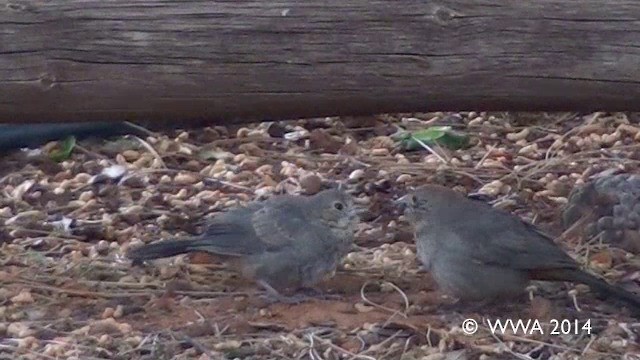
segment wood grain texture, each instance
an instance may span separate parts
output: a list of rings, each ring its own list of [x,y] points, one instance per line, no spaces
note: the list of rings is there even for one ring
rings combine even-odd
[[[563,0],[514,1],[482,0],[310,0],[306,1],[86,0],[1,0],[0,5],[0,122],[113,120],[236,121],[435,110],[640,110],[640,2],[629,0],[582,0],[576,3]]]

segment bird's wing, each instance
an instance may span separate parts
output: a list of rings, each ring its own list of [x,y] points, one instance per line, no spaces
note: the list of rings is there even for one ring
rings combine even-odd
[[[452,229],[453,235],[449,236],[450,240],[448,245],[464,251],[470,251],[467,255],[479,262],[523,270],[533,270],[563,268],[577,268],[577,263],[558,246],[554,242],[549,236],[530,224],[523,221],[517,216],[502,211],[493,211],[487,214],[486,221],[481,222],[458,222]],[[471,245],[464,247],[463,241]]]
[[[242,207],[218,214],[208,222],[205,231],[195,239],[193,247],[203,251],[207,251],[223,255],[237,256],[250,255],[265,251],[266,248],[256,233],[252,225],[252,215],[261,208],[261,204],[254,203],[246,207]]]
[[[254,212],[251,218],[251,222],[254,230],[263,245],[268,249],[275,250],[281,247],[288,246],[296,243],[301,235],[309,229],[309,222],[301,211],[300,206],[296,202],[280,201],[272,201],[268,205],[261,208]]]

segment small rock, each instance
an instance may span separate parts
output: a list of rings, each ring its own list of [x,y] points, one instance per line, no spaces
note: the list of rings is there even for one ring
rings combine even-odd
[[[232,350],[239,349],[242,345],[243,344],[239,341],[235,340],[229,340],[225,341],[219,342],[214,345],[214,349],[217,350]]]
[[[510,133],[506,135],[506,138],[511,141],[516,141],[526,139],[530,132],[529,128],[526,128],[516,133]]]
[[[261,129],[254,129],[249,132],[248,137],[259,137],[265,135],[265,131]]]
[[[611,133],[613,134],[603,134],[602,137],[602,143],[609,146],[613,145],[619,138],[616,133]]]
[[[452,159],[451,157],[449,164],[454,167],[459,167],[464,165],[464,163],[462,161],[455,157],[453,157]]]
[[[408,174],[402,174],[398,176],[396,180],[397,183],[405,183],[411,180],[412,176]]]
[[[113,317],[113,318],[117,319],[122,317],[124,313],[124,309],[122,305],[117,305],[116,309],[115,310],[112,315]]]
[[[131,325],[124,323],[118,323],[114,318],[110,317],[92,322],[89,326],[89,333],[94,335],[111,334],[119,332],[123,334],[128,334],[131,330]]]
[[[521,148],[518,152],[518,154],[523,155],[527,155],[529,156],[536,155],[538,151],[538,147],[537,143],[533,143],[533,144],[528,145]]]
[[[0,209],[0,217],[11,217],[13,214],[11,207],[7,206],[6,206]]]
[[[28,289],[22,289],[19,294],[15,296],[10,299],[13,303],[18,304],[26,304],[33,303],[34,301],[33,297]]]
[[[121,208],[120,213],[120,217],[128,223],[131,224],[138,224],[141,220],[141,215],[145,208],[140,205],[132,205],[125,208]]]
[[[122,156],[129,162],[132,162],[138,160],[140,156],[140,154],[138,151],[132,150],[126,150],[122,152]]]
[[[216,201],[220,198],[220,192],[218,191],[204,190],[195,195],[194,197],[202,200],[206,202],[214,203]]]
[[[74,177],[74,181],[81,184],[85,184],[89,182],[92,176],[86,173],[79,173]]]
[[[366,313],[375,310],[375,307],[359,302],[358,302],[354,304],[354,308],[360,313]]]
[[[94,194],[93,191],[84,191],[86,192],[82,192],[78,198],[78,200],[79,200],[86,203],[88,201],[93,198]]]
[[[131,336],[126,338],[125,337],[125,342],[130,345],[130,346],[135,347],[139,346],[143,339],[141,336]]]
[[[502,169],[506,166],[500,161],[495,159],[487,158],[482,163],[482,167],[485,168],[493,168]]]
[[[112,342],[112,338],[108,335],[107,334],[103,334],[98,340],[98,344],[102,346],[104,346],[108,345]]]
[[[394,156],[396,160],[397,165],[398,164],[409,164],[410,162],[406,157],[404,154],[397,154]]]
[[[630,125],[624,124],[620,124],[622,125],[619,125],[616,131],[617,132],[624,133],[622,132],[627,133],[634,136],[639,133],[640,133],[640,128],[635,127]]]
[[[244,138],[248,136],[251,130],[245,127],[239,128],[236,134],[236,137],[239,138]]]
[[[253,158],[246,158],[242,162],[241,161],[239,165],[242,170],[254,170],[258,167],[258,163],[257,159]]]
[[[365,171],[361,169],[356,169],[349,174],[348,179],[350,182],[354,183],[359,181],[364,178],[365,174]]]
[[[105,308],[101,316],[102,319],[105,319],[112,318],[115,311],[113,308],[109,307],[108,307],[106,308]]]
[[[298,167],[295,165],[286,161],[282,161],[281,163],[281,167],[280,174],[286,177],[293,177],[298,171]]]
[[[96,245],[96,250],[98,254],[103,255],[107,254],[110,247],[110,243],[104,240],[100,240]]]
[[[392,149],[395,145],[395,143],[390,137],[386,136],[377,136],[368,141],[370,142],[369,143],[372,148],[379,148]]]
[[[262,176],[268,175],[272,175],[273,173],[273,166],[269,164],[265,164],[255,169],[255,173],[256,173]]]
[[[565,183],[561,181],[557,180],[551,180],[546,186],[547,189],[551,191],[554,195],[559,195],[563,196],[568,194],[570,190],[569,186]]]
[[[311,195],[315,194],[319,192],[322,186],[322,181],[320,177],[315,174],[308,174],[300,178],[299,182],[301,187],[306,194]]]
[[[374,156],[388,156],[390,153],[388,149],[384,148],[377,148],[371,150],[371,155]]]
[[[26,180],[11,191],[11,197],[16,200],[20,201],[22,200],[24,195],[32,188],[35,183],[35,181],[31,180]]]
[[[479,126],[483,124],[484,123],[484,119],[481,117],[476,117],[469,121],[468,125],[471,126]]]
[[[6,331],[9,336],[19,338],[25,338],[31,336],[36,333],[34,329],[30,329],[27,325],[21,322],[14,322],[10,324],[9,324]]]
[[[485,185],[481,188],[478,191],[478,193],[492,196],[496,196],[500,194],[501,194],[504,185],[501,181],[497,180],[495,180]]]
[[[180,173],[175,176],[173,180],[175,184],[184,186],[187,185],[191,185],[197,182],[198,180],[194,175],[187,173]]]
[[[176,140],[180,142],[182,142],[188,139],[189,137],[189,133],[186,131],[182,131],[176,136]]]
[[[254,143],[253,142],[249,143],[241,144],[238,148],[238,150],[242,152],[245,156],[249,155],[252,156],[263,157],[264,155],[264,150]]]

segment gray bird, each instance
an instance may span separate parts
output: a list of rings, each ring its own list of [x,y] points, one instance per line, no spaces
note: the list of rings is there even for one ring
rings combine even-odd
[[[640,297],[635,295],[581,270],[577,262],[556,245],[550,237],[513,214],[493,208],[484,202],[470,199],[451,189],[435,185],[427,185],[404,197],[402,201],[406,206],[406,215],[414,228],[418,257],[426,269],[431,272],[435,281],[442,290],[462,300],[493,300],[520,294],[530,280],[566,281],[586,284],[599,293],[624,301],[640,310]]]
[[[330,189],[309,197],[288,195],[276,196],[262,202],[256,202],[216,215],[203,234],[192,238],[167,240],[145,245],[132,250],[126,255],[136,263],[146,260],[168,257],[191,252],[206,252],[219,256],[245,277],[254,280],[280,301],[288,300],[277,289],[309,287],[333,273],[342,259],[348,252],[353,244],[354,232],[359,221],[358,212],[351,196],[342,190]]]

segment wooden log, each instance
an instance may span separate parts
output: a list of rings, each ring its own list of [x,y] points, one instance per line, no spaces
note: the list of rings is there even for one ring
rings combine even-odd
[[[443,110],[640,110],[640,37],[637,33],[640,16],[640,2],[629,0],[583,0],[577,3],[563,0],[513,1],[485,0],[261,0],[257,1],[113,0],[6,0],[0,8],[0,122],[101,121],[139,120],[156,121],[242,121],[342,115]]]

